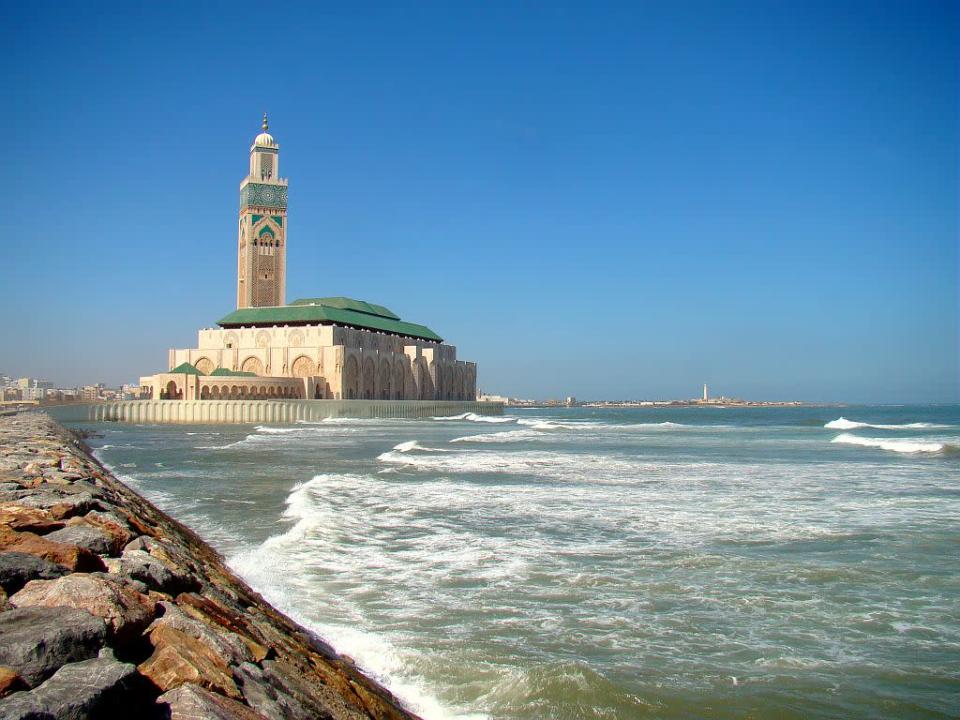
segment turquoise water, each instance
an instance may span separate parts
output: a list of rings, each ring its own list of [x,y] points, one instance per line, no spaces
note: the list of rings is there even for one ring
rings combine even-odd
[[[96,425],[98,454],[120,477],[206,538],[267,598],[354,658],[427,718],[917,718],[956,717],[960,695],[960,407],[587,409],[513,410],[504,417],[424,420],[344,420],[292,427]]]

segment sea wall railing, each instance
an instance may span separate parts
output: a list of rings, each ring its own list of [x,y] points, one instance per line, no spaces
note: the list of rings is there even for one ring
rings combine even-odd
[[[503,415],[503,403],[471,401],[351,400],[132,400],[85,404],[73,404],[46,408],[47,412],[57,420],[71,422],[96,422],[107,421],[156,424],[294,423],[301,421],[319,421],[329,418],[417,418],[474,413],[480,415]]]

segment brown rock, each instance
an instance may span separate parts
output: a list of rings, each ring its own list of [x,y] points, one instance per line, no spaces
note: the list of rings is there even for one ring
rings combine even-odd
[[[13,669],[5,666],[0,666],[0,698],[4,697],[9,694],[16,691],[28,689],[28,687]]]
[[[262,660],[266,655],[266,650],[243,637],[189,616],[171,602],[165,602],[157,609],[164,613],[155,620],[147,630],[153,641],[155,633],[159,639],[162,628],[172,628],[190,636],[206,645],[228,665],[238,665],[246,662]],[[255,652],[251,645],[260,649],[260,653]]]
[[[86,572],[101,571],[105,569],[104,565],[99,557],[87,550],[76,546],[49,540],[30,532],[17,532],[0,525],[0,550],[5,550],[31,554],[64,566],[74,572]]]
[[[5,525],[16,531],[29,531],[43,534],[64,527],[64,523],[54,518],[49,511],[40,508],[26,507],[10,502],[0,504],[0,525]]]
[[[234,698],[242,697],[232,678],[229,666],[213,646],[169,625],[158,625],[150,634],[150,639],[156,650],[139,668],[140,673],[148,678],[164,692],[187,683],[192,683]]]
[[[235,611],[225,605],[214,600],[195,593],[182,593],[176,599],[178,606],[187,613],[200,620],[213,623],[244,636],[249,634],[249,628],[244,618]]]
[[[126,585],[107,575],[75,573],[55,580],[35,580],[30,582],[21,590],[10,598],[10,603],[16,607],[40,606],[45,607],[68,606],[86,611],[105,620],[112,635],[121,643],[125,642],[140,634],[153,618],[153,604],[147,597]]]
[[[75,518],[68,521],[68,525],[76,523],[86,523],[102,529],[110,535],[113,540],[113,553],[118,554],[123,547],[132,539],[132,533],[125,525],[124,521],[112,514],[96,511],[91,511],[81,518]]]
[[[267,720],[264,716],[236,701],[215,694],[193,684],[186,684],[163,694],[157,700],[157,704],[169,706],[170,720]]]

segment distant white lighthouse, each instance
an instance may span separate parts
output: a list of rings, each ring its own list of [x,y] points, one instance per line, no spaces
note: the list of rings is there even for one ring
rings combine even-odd
[[[708,400],[708,388],[706,383],[704,383],[703,388],[703,394],[702,398],[704,402]]]

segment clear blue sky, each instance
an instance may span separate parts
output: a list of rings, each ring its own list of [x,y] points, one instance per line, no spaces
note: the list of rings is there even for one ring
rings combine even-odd
[[[198,327],[210,325],[234,308],[237,191],[262,112],[268,110],[290,188],[288,297],[346,295],[383,303],[406,318],[429,325],[479,364],[483,389],[520,396],[690,397],[705,380],[718,392],[753,398],[864,401],[956,401],[958,397],[958,4],[954,2],[765,2],[427,4],[5,3],[3,12],[4,152],[0,372],[46,376],[61,383],[128,381],[165,368],[167,347],[192,347]]]

